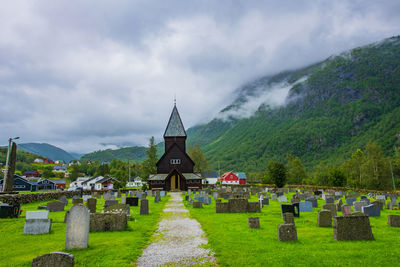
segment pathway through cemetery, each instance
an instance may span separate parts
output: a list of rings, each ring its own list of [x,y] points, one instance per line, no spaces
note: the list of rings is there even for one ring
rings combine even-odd
[[[189,218],[189,212],[183,204],[181,193],[175,192],[170,192],[171,197],[163,210],[162,219],[159,224],[156,232],[153,237],[154,242],[144,249],[142,256],[137,260],[137,266],[158,266],[167,264],[170,265],[194,265],[198,264],[215,265],[215,259],[212,252],[208,249],[198,247],[208,243],[200,224],[194,219]]]

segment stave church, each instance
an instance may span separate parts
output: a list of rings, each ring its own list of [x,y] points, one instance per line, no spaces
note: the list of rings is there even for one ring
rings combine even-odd
[[[150,190],[161,190],[172,191],[181,190],[185,191],[189,189],[202,189],[202,179],[201,174],[194,173],[194,166],[195,164],[186,152],[186,141],[187,135],[175,103],[164,134],[165,151],[163,155],[156,164],[157,168],[157,174],[151,174],[148,180]]]

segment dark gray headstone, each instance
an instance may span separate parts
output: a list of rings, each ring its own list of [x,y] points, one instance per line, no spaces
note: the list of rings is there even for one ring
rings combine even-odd
[[[121,231],[126,229],[127,223],[127,216],[126,212],[110,212],[108,213],[94,213],[90,214],[90,232],[94,232],[115,231]]]
[[[97,199],[95,198],[91,198],[87,200],[87,204],[86,204],[91,214],[92,213],[96,213],[96,211]]]
[[[338,216],[334,217],[334,240],[342,241],[343,240],[373,240],[374,238],[371,229],[369,218],[367,215],[360,213],[348,216]]]
[[[141,199],[140,204],[140,215],[145,215],[149,214],[149,203],[148,199]]]
[[[11,205],[4,203],[2,204],[0,204],[0,218],[18,218],[20,214],[20,205]]]
[[[51,212],[64,211],[64,206],[65,206],[63,202],[57,201],[53,201],[55,202],[51,202],[47,203],[47,210],[49,210]]]
[[[56,267],[54,266],[61,267],[74,267],[74,256],[71,254],[59,252],[55,252],[47,254],[46,254],[39,256],[32,261],[32,267]]]
[[[377,205],[370,204],[372,205],[364,206],[362,208],[362,212],[370,217],[379,217],[380,215],[380,211],[379,207],[375,206]]]
[[[127,197],[126,200],[126,204],[127,204],[131,206],[138,206],[139,200],[139,198],[135,197]]]
[[[283,220],[284,224],[295,224],[294,217],[293,213],[289,212],[285,212],[287,213],[283,213]]]
[[[392,227],[400,227],[400,215],[388,215],[388,225]]]
[[[325,209],[318,211],[318,216],[317,223],[319,227],[331,227],[332,225],[332,215],[330,210],[323,210]]]
[[[248,220],[248,226],[251,228],[260,228],[260,226],[259,217],[249,217]]]
[[[297,241],[297,232],[296,228],[294,224],[280,224],[278,228],[278,240],[281,241]]]
[[[105,208],[113,205],[118,204],[118,201],[116,200],[106,200],[104,206]]]
[[[68,200],[65,196],[61,196],[59,199],[59,201],[64,203],[65,206],[69,205],[68,204]]]

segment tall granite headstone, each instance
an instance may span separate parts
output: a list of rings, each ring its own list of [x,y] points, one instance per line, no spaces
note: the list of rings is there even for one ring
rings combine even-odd
[[[67,218],[66,238],[65,247],[67,249],[83,248],[87,248],[88,246],[90,219],[90,213],[86,206],[82,205],[83,204],[79,204],[72,207]]]

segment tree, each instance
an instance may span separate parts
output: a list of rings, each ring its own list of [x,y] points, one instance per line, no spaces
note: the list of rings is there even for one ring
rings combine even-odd
[[[79,177],[80,171],[79,165],[72,165],[70,175],[69,173],[69,178],[72,183],[74,181]]]
[[[285,166],[282,162],[276,161],[271,161],[268,163],[267,170],[268,176],[272,179],[277,187],[280,188],[284,186],[286,182],[286,170]]]
[[[343,171],[337,166],[334,166],[330,168],[329,173],[329,177],[330,185],[335,186],[341,187],[345,185],[346,181],[346,177]]]
[[[149,146],[146,152],[146,160],[143,161],[143,176],[142,178],[147,181],[148,178],[150,174],[153,174],[157,172],[156,164],[158,160],[157,153],[157,148],[154,142],[154,138],[153,135],[150,139]]]
[[[48,166],[44,168],[42,173],[42,177],[44,178],[48,178],[53,177],[53,174],[52,169],[54,169],[50,166]]]
[[[307,178],[307,174],[306,171],[303,166],[301,161],[298,157],[294,158],[290,153],[286,157],[287,161],[288,159],[287,176],[287,180],[288,184],[292,184],[299,185],[303,183]]]
[[[96,173],[95,174],[100,176],[104,176],[108,174],[109,174],[109,169],[108,164],[102,164],[98,166],[96,170]]]
[[[363,165],[362,170],[364,174],[366,182],[366,187],[370,189],[380,190],[389,189],[391,188],[391,178],[390,167],[388,162],[385,158],[382,150],[380,146],[375,143],[368,143],[366,146],[366,156],[367,158]]]
[[[199,144],[197,144],[193,146],[189,146],[188,151],[190,158],[195,162],[194,171],[197,172],[203,173],[203,172],[208,170],[208,162],[203,153],[201,148]]]

